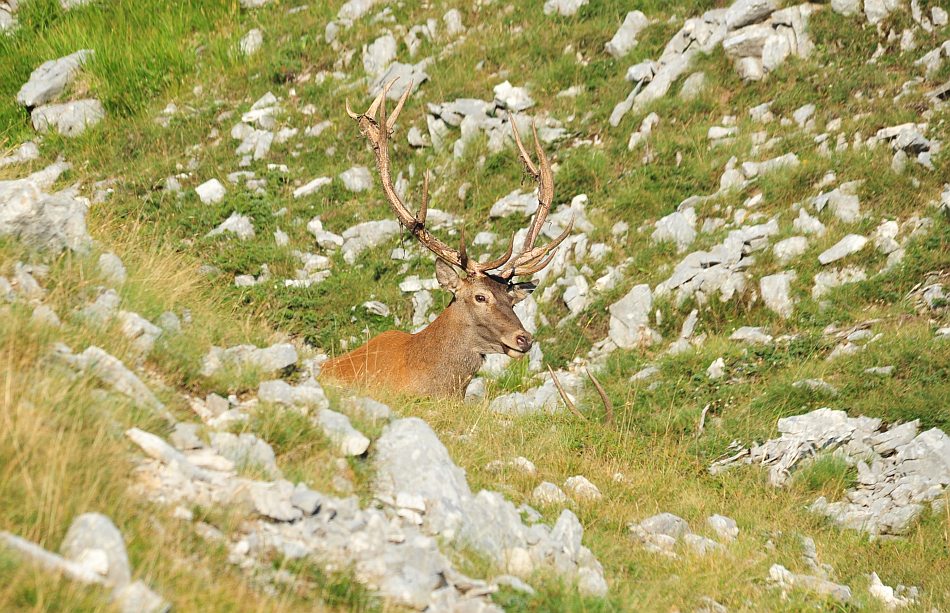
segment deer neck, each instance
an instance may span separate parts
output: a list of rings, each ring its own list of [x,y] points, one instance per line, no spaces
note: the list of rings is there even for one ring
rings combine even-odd
[[[443,382],[448,386],[462,386],[461,392],[482,365],[485,356],[476,350],[478,340],[469,320],[457,303],[453,302],[432,322],[426,328],[415,335],[415,352],[420,363],[429,365],[429,375]]]

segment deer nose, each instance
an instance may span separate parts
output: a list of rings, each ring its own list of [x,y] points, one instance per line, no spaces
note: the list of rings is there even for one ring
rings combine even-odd
[[[518,335],[515,340],[518,346],[518,350],[525,353],[531,349],[532,343],[532,336],[526,332]]]

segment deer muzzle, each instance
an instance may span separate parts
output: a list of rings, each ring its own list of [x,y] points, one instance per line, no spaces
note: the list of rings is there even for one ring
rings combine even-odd
[[[531,349],[533,342],[532,336],[527,331],[521,330],[514,334],[511,338],[504,341],[506,355],[513,358],[518,358],[522,356]]]

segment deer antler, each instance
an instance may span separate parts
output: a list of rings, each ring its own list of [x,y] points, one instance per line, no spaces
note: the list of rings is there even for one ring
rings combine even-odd
[[[468,258],[463,233],[459,250],[453,249],[431,234],[425,226],[429,198],[428,185],[428,171],[424,175],[420,208],[418,213],[413,215],[397,193],[393,184],[388,145],[390,137],[397,119],[412,89],[411,81],[401,97],[391,115],[387,116],[386,102],[388,93],[398,78],[398,76],[387,83],[366,112],[362,114],[354,113],[346,102],[346,113],[358,123],[362,134],[368,138],[374,149],[378,170],[386,198],[401,225],[407,229],[420,243],[444,261],[464,270],[470,274],[483,274],[487,271],[503,265],[511,256],[513,246],[509,246],[507,253],[503,257],[484,263],[479,263]]]
[[[553,176],[549,162],[540,145],[536,125],[532,123],[535,151],[538,158],[538,165],[534,163],[523,145],[513,116],[509,115],[509,119],[520,158],[526,171],[533,176],[538,183],[538,197],[539,205],[526,237],[520,253],[504,265],[499,274],[503,279],[533,274],[547,266],[556,254],[555,250],[571,232],[573,225],[573,219],[559,236],[545,245],[534,247],[551,207],[554,193]]]
[[[499,269],[498,276],[507,280],[513,277],[533,274],[544,268],[554,257],[554,250],[569,234],[573,226],[573,218],[565,231],[553,241],[541,247],[533,247],[550,209],[553,198],[553,177],[549,163],[541,148],[536,129],[534,129],[535,149],[540,163],[535,165],[523,145],[512,120],[514,135],[524,167],[539,183],[539,207],[520,252],[512,259],[514,236],[505,254],[498,258],[482,263],[476,262],[468,258],[463,234],[460,248],[456,251],[431,234],[425,226],[428,203],[428,172],[424,174],[420,208],[414,216],[397,193],[393,184],[388,145],[396,121],[412,89],[411,81],[391,114],[387,116],[386,102],[389,91],[398,79],[398,76],[387,83],[365,113],[357,115],[346,102],[346,113],[357,122],[361,132],[372,144],[384,193],[399,222],[424,246],[434,253],[437,257],[474,275],[485,274],[489,271]]]

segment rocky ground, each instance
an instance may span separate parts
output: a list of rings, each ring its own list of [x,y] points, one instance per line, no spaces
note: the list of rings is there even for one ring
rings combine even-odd
[[[950,607],[950,312],[950,167],[946,155],[950,46],[947,8],[934,1],[852,0],[798,4],[769,0],[642,2],[555,0],[532,2],[213,2],[175,5],[127,0],[0,0],[0,494],[9,502],[0,513],[0,608],[35,610],[511,610],[944,610]],[[395,187],[412,201],[428,169],[433,192],[428,225],[448,241],[468,235],[476,257],[492,255],[533,215],[538,203],[513,154],[511,130],[535,124],[555,169],[555,205],[542,234],[574,229],[517,313],[538,342],[523,361],[492,355],[461,401],[404,398],[321,383],[320,363],[385,329],[419,330],[447,304],[426,252],[404,236],[378,191],[371,157],[343,105],[361,108],[395,76],[392,98],[414,88],[394,136]],[[584,370],[601,379],[617,414],[610,425]],[[551,368],[581,411],[568,412],[547,369]]]

